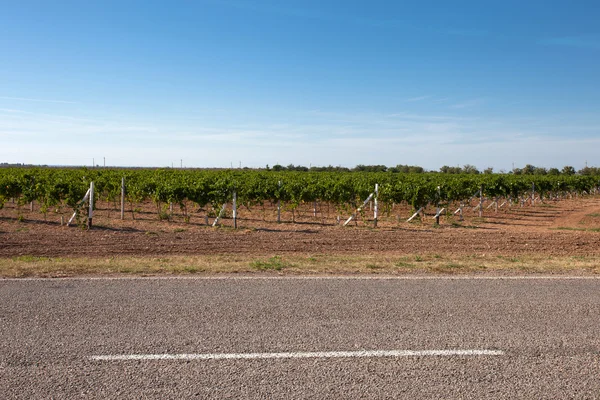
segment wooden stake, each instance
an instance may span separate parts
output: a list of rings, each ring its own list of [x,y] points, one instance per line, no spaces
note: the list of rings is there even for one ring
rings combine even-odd
[[[281,223],[281,201],[282,200],[278,199],[277,208],[277,223]],[[279,189],[281,189],[282,183],[283,182],[279,181],[278,184]],[[279,190],[279,192],[279,197],[281,194]]]
[[[126,178],[122,177],[121,188],[121,220],[124,220],[125,202],[125,179]]]
[[[479,217],[482,217],[483,213],[483,185],[481,185],[480,188],[480,195],[479,212]]]

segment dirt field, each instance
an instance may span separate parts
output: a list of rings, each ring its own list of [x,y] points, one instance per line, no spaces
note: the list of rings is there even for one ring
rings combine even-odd
[[[245,261],[261,257],[355,256],[360,257],[434,257],[449,260],[459,260],[472,257],[532,257],[539,260],[545,257],[600,257],[600,197],[588,197],[523,207],[504,207],[496,212],[490,207],[481,219],[472,208],[465,212],[465,222],[451,216],[443,216],[439,227],[434,226],[431,209],[423,221],[405,222],[410,213],[407,207],[396,207],[384,215],[376,229],[372,227],[372,221],[360,219],[346,228],[336,224],[337,213],[344,219],[349,215],[331,209],[326,214],[321,207],[315,218],[312,204],[294,212],[295,224],[289,209],[282,214],[283,223],[275,223],[276,211],[271,207],[240,210],[239,229],[233,230],[231,218],[223,218],[221,227],[206,226],[205,215],[211,214],[206,210],[189,210],[186,216],[177,206],[169,220],[160,220],[155,205],[149,204],[133,213],[129,211],[122,222],[114,204],[100,203],[94,217],[92,230],[59,225],[61,215],[67,220],[67,211],[55,210],[45,216],[36,209],[30,212],[29,205],[18,207],[9,203],[0,212],[0,259],[26,260],[26,256],[101,259],[109,257],[218,256],[236,255]],[[210,216],[209,225],[215,219]]]
[[[94,228],[88,231],[79,227],[60,226],[60,215],[68,221],[68,213],[49,213],[46,217],[35,209],[31,212],[28,205],[18,209],[9,203],[0,212],[0,257],[26,255],[49,256],[85,256],[171,254],[219,254],[240,253],[261,254],[284,253],[348,253],[393,252],[417,254],[433,253],[466,255],[482,253],[505,255],[523,254],[574,255],[600,255],[600,198],[592,197],[523,207],[504,208],[495,213],[493,209],[486,210],[482,219],[471,209],[465,212],[465,221],[459,223],[458,218],[442,217],[440,227],[435,227],[432,215],[428,215],[424,221],[405,222],[410,211],[406,209],[395,209],[397,214],[383,215],[378,228],[374,229],[371,222],[360,219],[346,227],[336,225],[333,212],[324,222],[320,214],[315,218],[309,205],[296,214],[296,223],[291,222],[291,213],[287,210],[282,216],[283,223],[276,224],[273,207],[265,219],[261,209],[240,210],[239,230],[233,230],[231,218],[223,218],[221,227],[206,226],[203,215],[190,217],[187,223],[179,210],[175,210],[172,221],[160,220],[150,204],[145,211],[138,212],[135,221],[128,212],[122,222],[118,211],[106,203],[100,204],[94,216]],[[342,221],[348,216],[342,214]]]

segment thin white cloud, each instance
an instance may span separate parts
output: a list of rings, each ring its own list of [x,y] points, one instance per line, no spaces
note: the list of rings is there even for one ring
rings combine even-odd
[[[405,101],[408,102],[418,102],[423,101],[429,99],[433,98],[432,97],[431,95],[422,95],[424,96],[419,96],[406,99]]]
[[[449,108],[454,109],[463,109],[467,108],[476,107],[482,105],[486,102],[486,99],[482,98],[475,98],[477,99],[473,99],[450,105]]]
[[[0,99],[13,100],[21,101],[36,102],[54,103],[69,104],[78,104],[78,102],[59,100],[44,99],[32,98],[12,97],[4,96],[0,96]]]
[[[81,118],[73,116],[33,113],[21,110],[0,109],[0,161],[60,164],[76,153],[99,159],[105,155],[112,165],[130,165],[151,166],[170,165],[172,160],[187,159],[189,166],[228,166],[230,159],[235,162],[241,160],[247,166],[262,166],[276,162],[284,164],[342,165],[351,166],[368,163],[391,165],[411,163],[435,170],[442,165],[471,164],[483,167],[508,168],[512,161],[551,166],[555,163],[576,165],[576,159],[572,158],[578,151],[587,155],[596,144],[593,140],[595,133],[600,132],[600,119],[592,114],[513,118],[484,117],[457,110],[450,115],[400,112],[391,114],[374,112],[354,113],[316,111],[290,111],[273,116],[237,118],[235,122],[184,120],[175,121],[169,116],[163,119],[137,120],[114,118]],[[562,147],[571,150],[562,157],[557,151]],[[531,154],[532,147],[538,149],[539,157]]]
[[[446,102],[451,98],[447,97],[442,97],[431,95],[425,95],[421,96],[418,96],[405,99],[404,102],[409,103],[416,103],[425,102],[429,104],[438,104]]]
[[[561,46],[572,47],[586,49],[600,50],[600,34],[596,34],[594,35],[566,36],[550,38],[541,40],[540,43],[544,45]]]

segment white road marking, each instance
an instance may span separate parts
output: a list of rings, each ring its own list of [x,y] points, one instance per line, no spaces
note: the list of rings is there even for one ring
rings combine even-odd
[[[294,352],[272,353],[219,353],[193,354],[141,354],[119,355],[103,355],[91,356],[89,360],[98,361],[117,361],[140,360],[237,360],[260,359],[291,359],[314,358],[356,358],[379,357],[408,357],[431,356],[496,356],[505,355],[504,351],[498,350],[390,350],[380,351],[374,350],[372,351],[347,351],[325,352]]]

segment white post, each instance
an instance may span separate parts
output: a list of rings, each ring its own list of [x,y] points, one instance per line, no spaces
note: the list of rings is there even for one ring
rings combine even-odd
[[[535,184],[533,181],[532,186],[532,194],[531,199],[532,207],[535,203]]]
[[[78,204],[77,208],[85,203],[88,199],[90,195],[91,191],[91,186],[86,193],[84,197]],[[67,226],[71,226],[70,225],[73,221],[75,218],[77,214],[77,211],[75,211],[67,223]]]
[[[124,216],[125,200],[125,181],[124,177],[122,177],[121,188],[121,220],[124,220]]]
[[[416,211],[407,221],[408,222],[412,221],[423,209],[423,207],[422,207]]]
[[[233,213],[234,229],[237,229],[237,195],[235,191],[233,193]]]
[[[344,226],[345,226],[353,220],[356,216],[356,214],[360,212],[370,201],[374,195],[372,192],[364,202],[361,207],[358,208],[355,213],[350,216],[343,225]]]
[[[217,217],[213,222],[212,226],[215,227],[218,223],[226,208],[227,203],[224,203]]]
[[[374,227],[377,227],[378,219],[378,184],[375,184],[375,188],[374,205]]]
[[[437,190],[438,198],[436,206],[436,213],[434,218],[435,220],[435,224],[439,226],[439,222],[441,211],[439,206],[439,202],[441,198],[441,189],[439,185],[437,188]]]
[[[88,214],[88,226],[87,224],[88,229],[92,228],[93,211],[94,201],[94,184],[92,181],[90,184],[89,209]]]
[[[436,215],[432,218],[436,220],[436,224],[440,225],[439,224],[439,218],[441,214],[445,211],[445,208],[438,208],[436,212]]]

